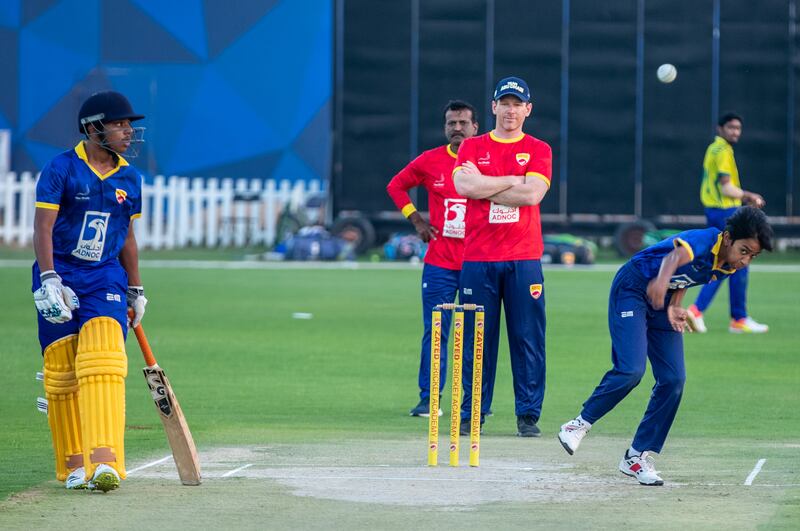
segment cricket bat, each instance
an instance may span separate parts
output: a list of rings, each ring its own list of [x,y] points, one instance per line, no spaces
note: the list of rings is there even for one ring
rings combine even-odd
[[[201,485],[201,475],[198,454],[190,430],[164,370],[158,365],[148,342],[141,324],[133,328],[145,361],[146,366],[143,370],[145,377],[168,439],[181,482],[185,485]]]

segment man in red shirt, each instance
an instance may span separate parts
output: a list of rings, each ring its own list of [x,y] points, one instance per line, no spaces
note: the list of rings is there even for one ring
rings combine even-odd
[[[448,103],[444,110],[444,130],[448,144],[423,152],[391,179],[386,189],[395,204],[413,225],[420,238],[429,245],[425,256],[422,277],[423,334],[418,382],[420,390],[420,401],[410,412],[411,416],[429,417],[430,377],[430,346],[432,309],[435,305],[454,302],[458,290],[463,250],[466,208],[466,200],[457,194],[452,177],[452,171],[456,158],[456,154],[462,141],[475,135],[479,129],[475,109],[468,103],[457,100]],[[426,221],[416,209],[408,194],[408,189],[423,185],[428,192],[430,221]],[[444,312],[442,318],[442,352],[446,352],[451,312]],[[446,355],[441,362],[440,394],[444,386],[447,372]]]
[[[500,80],[495,90],[492,110],[496,117],[496,126],[491,132],[463,141],[453,173],[457,192],[467,198],[466,234],[461,278],[460,302],[482,304],[486,310],[485,324],[481,423],[490,410],[497,364],[501,302],[505,309],[514,387],[518,435],[525,437],[540,437],[538,425],[545,385],[545,297],[540,259],[543,251],[539,206],[550,186],[552,159],[551,149],[548,144],[522,132],[523,124],[532,111],[529,88],[523,79],[511,77]],[[462,404],[462,419],[469,418],[471,403],[472,359],[472,323],[467,320],[464,343],[464,396]],[[462,422],[462,434],[469,432],[469,422]]]

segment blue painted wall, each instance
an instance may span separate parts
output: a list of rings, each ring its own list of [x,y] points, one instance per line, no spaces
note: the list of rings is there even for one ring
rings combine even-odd
[[[252,177],[303,180],[329,177],[331,130],[333,0],[0,0],[0,68],[5,82],[0,83],[0,128],[12,129],[12,168],[17,171],[38,170],[51,158],[79,141],[76,114],[83,100],[97,90],[112,89],[128,95],[136,111],[146,114],[146,146],[134,163],[150,175],[166,175]]]

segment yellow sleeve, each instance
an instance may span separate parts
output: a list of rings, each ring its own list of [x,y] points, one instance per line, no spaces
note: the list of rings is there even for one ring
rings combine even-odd
[[[680,246],[684,247],[688,252],[690,257],[690,261],[694,261],[694,253],[692,248],[690,244],[684,240],[680,238],[674,238],[673,243],[674,247],[677,248]]]
[[[543,175],[543,174],[536,172],[527,172],[525,177],[535,177],[545,182],[546,183],[548,188],[550,188],[551,183],[550,179]]]
[[[736,165],[732,149],[724,149],[718,154],[717,167],[717,176],[716,180],[719,180],[719,175],[726,175],[731,176],[736,174]]]

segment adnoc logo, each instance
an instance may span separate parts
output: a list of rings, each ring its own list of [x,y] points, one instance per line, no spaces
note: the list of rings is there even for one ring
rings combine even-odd
[[[72,255],[83,260],[92,261],[100,261],[102,256],[106,239],[106,234],[108,222],[110,214],[108,213],[93,211],[86,211],[78,242],[76,248],[72,251]]]

